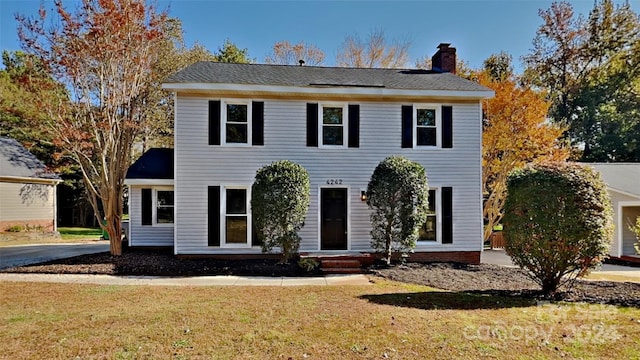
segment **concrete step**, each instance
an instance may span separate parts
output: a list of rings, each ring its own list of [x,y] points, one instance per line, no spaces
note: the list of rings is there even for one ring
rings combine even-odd
[[[359,267],[357,268],[323,268],[321,269],[322,273],[327,274],[361,274],[363,270]]]
[[[321,268],[325,269],[332,268],[360,268],[361,264],[359,260],[353,259],[321,259]]]

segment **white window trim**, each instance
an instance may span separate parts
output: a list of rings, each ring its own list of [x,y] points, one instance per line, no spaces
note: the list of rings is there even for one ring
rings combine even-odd
[[[318,148],[348,148],[348,103],[320,103],[318,107]],[[323,140],[323,111],[324,107],[333,108],[342,108],[343,117],[342,121],[343,135],[343,145],[324,145]]]
[[[412,124],[413,128],[413,148],[425,148],[438,149],[442,147],[441,141],[442,121],[442,117],[441,110],[442,106],[439,104],[427,103],[422,104],[414,104],[413,109],[413,120]],[[418,145],[417,141],[418,139],[417,109],[430,109],[435,110],[436,119],[436,145]]]
[[[436,209],[436,241],[430,240],[419,240],[418,238],[417,245],[438,245],[442,244],[442,199],[440,187],[430,186],[428,190],[434,190],[436,194],[436,205],[435,203]]]
[[[318,203],[317,210],[317,219],[318,223],[317,232],[317,251],[320,251],[329,253],[333,252],[338,253],[346,251],[351,251],[351,232],[351,206],[352,202],[351,195],[351,186],[339,184],[340,185],[321,185],[318,187],[317,194]],[[347,207],[347,225],[347,250],[321,250],[322,238],[322,189],[326,189],[328,188],[335,188],[346,189]],[[358,197],[360,197],[360,193],[358,193]]]
[[[251,196],[251,185],[245,185],[229,184],[227,185],[221,184],[220,205],[220,248],[230,248],[243,249],[252,247],[252,221],[250,204]],[[238,244],[236,243],[226,244],[226,218],[227,214],[226,203],[226,189],[241,189],[246,190],[246,207],[247,211],[246,215],[247,219],[247,244]],[[237,216],[242,214],[228,214],[233,216]]]
[[[252,146],[252,101],[248,100],[240,99],[221,99],[221,132],[220,137],[221,145],[232,147],[245,147]],[[227,131],[227,105],[243,105],[247,106],[247,143],[226,143]]]
[[[174,187],[162,186],[152,187],[152,226],[157,227],[173,227],[175,224],[175,208],[176,210],[175,201],[175,192]],[[158,191],[170,191],[174,193],[174,201],[173,210],[174,214],[173,219],[173,223],[158,223],[157,220],[158,196]]]

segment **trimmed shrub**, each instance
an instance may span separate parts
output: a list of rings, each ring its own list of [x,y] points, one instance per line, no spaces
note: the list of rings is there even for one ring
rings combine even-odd
[[[613,229],[612,220],[612,209],[605,183],[601,180],[598,172],[591,167],[572,163],[556,163],[550,162],[529,166],[511,173],[508,179],[504,221],[505,250],[515,264],[528,271],[530,275],[542,288],[543,293],[550,295],[554,294],[559,286],[565,285],[570,288],[576,278],[584,276],[601,263],[608,253]]]
[[[420,164],[400,156],[390,156],[377,165],[371,177],[367,190],[367,204],[372,211],[370,218],[372,227],[371,234],[372,240],[371,245],[376,251],[384,253],[386,262],[390,264],[393,252],[407,253],[415,247],[419,229],[425,223],[428,210],[428,191],[426,171]]]
[[[265,166],[258,170],[252,189],[252,197],[251,202],[253,221],[259,237],[262,242],[262,252],[269,252],[275,247],[280,247],[283,256],[282,263],[287,263],[292,256],[298,252],[301,239],[298,233],[303,226],[309,205],[310,187],[310,181],[306,169],[300,165],[287,160],[281,160]]]

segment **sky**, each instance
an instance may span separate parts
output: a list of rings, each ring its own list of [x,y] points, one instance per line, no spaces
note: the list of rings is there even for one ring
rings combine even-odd
[[[185,40],[189,47],[197,42],[214,53],[228,39],[242,49],[246,48],[250,57],[261,63],[270,52],[274,43],[283,40],[295,43],[302,41],[315,45],[326,53],[325,66],[334,66],[337,51],[345,36],[357,34],[363,39],[375,29],[381,29],[389,39],[411,41],[409,66],[413,65],[417,59],[433,55],[439,43],[451,43],[457,50],[457,55],[473,68],[480,68],[484,60],[492,54],[505,51],[512,55],[516,73],[522,70],[520,58],[529,52],[537,29],[541,24],[538,9],[548,9],[553,1],[545,0],[459,0],[441,1],[431,0],[409,1],[282,1],[156,0],[161,9],[168,8],[169,15],[182,20]],[[16,13],[32,16],[36,16],[42,0],[0,0],[0,37],[2,50],[20,50],[16,29],[17,25],[14,17]],[[570,0],[575,12],[586,17],[594,4],[594,0]],[[640,0],[630,0],[631,7],[636,13],[640,12]],[[51,13],[52,1],[44,0],[45,9]],[[65,4],[75,7],[79,1],[63,0]],[[613,0],[617,5],[623,1]]]

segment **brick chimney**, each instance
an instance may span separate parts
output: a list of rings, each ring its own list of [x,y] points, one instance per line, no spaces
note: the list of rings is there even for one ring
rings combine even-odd
[[[438,46],[438,50],[432,58],[432,70],[444,72],[449,72],[456,75],[456,49],[452,47],[451,48],[449,43],[440,43]]]

